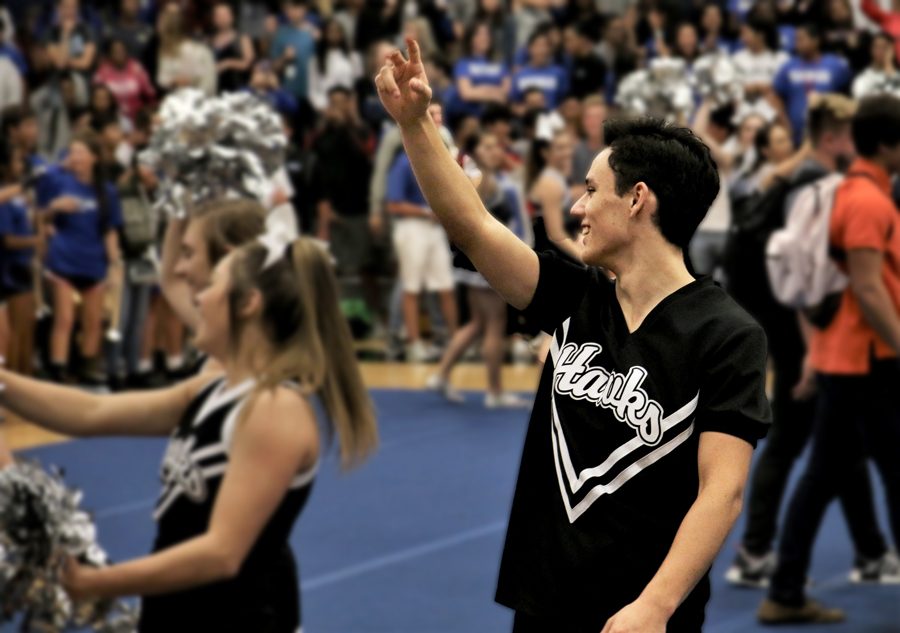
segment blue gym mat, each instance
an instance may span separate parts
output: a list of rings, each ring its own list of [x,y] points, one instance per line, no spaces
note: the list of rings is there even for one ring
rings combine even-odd
[[[379,452],[359,470],[341,473],[332,449],[321,468],[312,497],[291,539],[300,564],[305,633],[502,633],[510,630],[511,614],[493,602],[494,585],[527,421],[527,411],[492,411],[482,408],[483,394],[469,393],[466,404],[455,405],[430,392],[374,390],[382,440]],[[154,531],[151,513],[158,487],[158,468],[164,446],[162,439],[79,440],[23,452],[44,462],[65,468],[67,482],[84,490],[84,506],[94,512],[101,542],[115,561],[139,556],[148,552]],[[781,632],[900,633],[900,587],[856,587],[845,580],[852,561],[852,549],[844,522],[834,503],[819,534],[812,571],[814,597],[849,611],[848,623],[826,627],[778,627]],[[763,594],[729,587],[721,578],[733,555],[741,526],[737,527],[713,571],[713,597],[707,612],[706,633],[755,633],[772,630],[756,624],[754,614]],[[880,481],[875,477],[883,529],[887,532]],[[14,626],[0,627],[0,633],[12,633]]]

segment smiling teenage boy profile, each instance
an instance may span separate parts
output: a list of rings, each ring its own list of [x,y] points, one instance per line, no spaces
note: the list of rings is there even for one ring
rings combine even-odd
[[[608,122],[604,135],[609,147],[598,155],[587,174],[586,192],[570,210],[582,222],[578,244],[586,269],[547,253],[536,254],[487,213],[474,187],[450,157],[426,112],[431,94],[415,41],[408,40],[410,60],[395,51],[376,78],[382,102],[400,127],[409,159],[426,198],[450,237],[508,303],[529,311],[554,338],[549,362],[545,365],[527,434],[498,583],[497,601],[517,611],[513,631],[690,633],[701,630],[709,590],[708,569],[738,515],[754,444],[766,430],[770,414],[764,391],[766,343],[762,329],[708,278],[695,279],[684,264],[683,251],[718,191],[718,175],[707,148],[686,129],[651,120]],[[617,280],[611,283],[597,268],[610,269]]]

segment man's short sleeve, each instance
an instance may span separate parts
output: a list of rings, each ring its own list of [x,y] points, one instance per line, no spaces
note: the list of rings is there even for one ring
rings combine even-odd
[[[887,200],[882,201],[871,196],[867,198],[855,197],[847,201],[848,207],[844,216],[845,220],[839,238],[839,246],[845,251],[857,249],[871,249],[880,252],[884,252],[887,246],[893,224],[895,212]]]
[[[547,251],[538,254],[540,267],[539,279],[535,293],[530,304],[524,311],[525,316],[537,325],[545,332],[553,332],[556,327],[577,309],[584,297],[591,279],[591,270],[565,260],[555,252]]]
[[[718,432],[739,437],[754,446],[759,439],[765,436],[771,423],[771,409],[765,392],[766,376],[767,344],[765,334],[760,326],[753,324],[731,332],[702,359],[703,364],[699,411],[696,422],[699,432]]]
[[[387,181],[386,194],[385,198],[387,202],[406,202],[410,200],[407,194],[407,182],[409,170],[402,155],[398,155],[390,169],[388,174]]]

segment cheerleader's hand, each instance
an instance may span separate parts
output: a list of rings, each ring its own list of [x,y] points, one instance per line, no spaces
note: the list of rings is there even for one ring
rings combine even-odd
[[[375,82],[381,101],[388,112],[401,127],[426,119],[428,106],[431,100],[432,92],[427,79],[418,44],[413,38],[406,38],[409,60],[405,59],[399,51],[394,51],[387,59],[385,64],[375,78]]]
[[[80,564],[74,557],[68,556],[63,566],[61,584],[72,600],[76,602],[83,601],[92,597],[91,584],[92,575],[96,573],[96,569],[91,567]]]

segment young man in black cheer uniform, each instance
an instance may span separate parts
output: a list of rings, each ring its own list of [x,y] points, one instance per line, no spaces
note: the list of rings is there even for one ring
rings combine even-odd
[[[516,611],[514,631],[693,633],[701,630],[709,589],[708,570],[738,516],[754,444],[765,432],[771,415],[764,391],[766,343],[762,329],[709,279],[695,280],[684,264],[683,251],[717,193],[719,179],[708,149],[687,130],[655,121],[615,122],[605,130],[609,147],[596,158],[586,178],[587,191],[570,211],[582,220],[579,248],[587,270],[548,254],[535,254],[486,212],[474,187],[448,154],[426,111],[431,94],[415,41],[409,40],[410,61],[395,51],[376,79],[381,99],[402,130],[404,144],[423,192],[448,234],[498,292],[517,308],[529,310],[554,337],[550,361],[545,365],[525,444],[500,574],[496,600]],[[596,267],[609,269],[617,280],[611,283]]]

